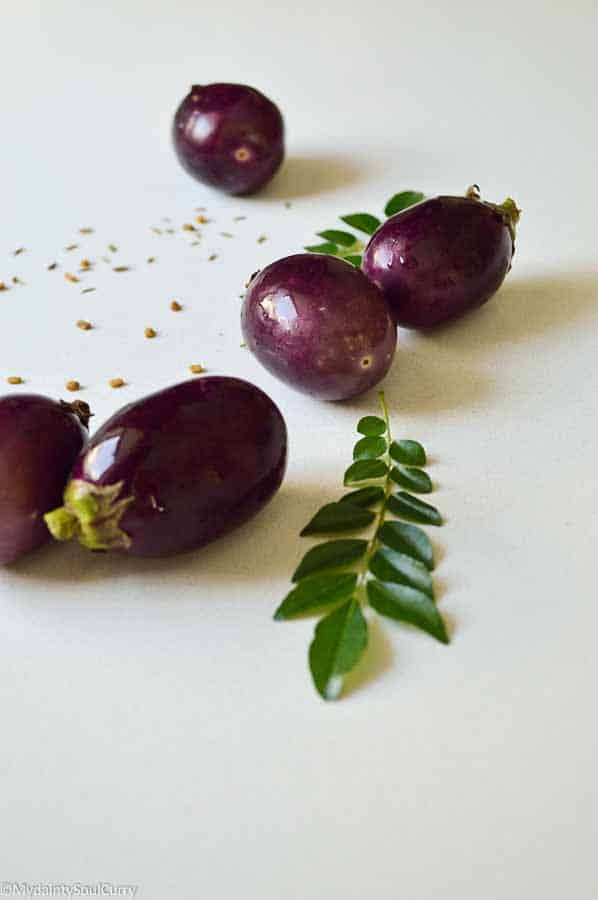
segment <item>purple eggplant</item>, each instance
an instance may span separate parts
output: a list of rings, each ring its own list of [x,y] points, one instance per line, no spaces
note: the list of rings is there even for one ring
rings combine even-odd
[[[73,403],[58,402],[46,397],[32,394],[0,397],[0,564],[6,564],[15,560],[46,542],[51,537],[42,517],[59,502],[73,464],[86,441],[89,407],[80,400]]]
[[[485,303],[496,293],[510,268],[514,251],[515,227],[521,213],[511,198],[500,205],[480,201],[478,186],[472,186],[464,197],[442,196],[427,200],[398,213],[381,225],[371,238],[363,256],[362,270],[381,290],[395,313],[399,324],[408,327],[425,329],[455,318]]]
[[[233,377],[207,376],[170,387],[123,407],[99,429],[76,461],[64,494],[64,505],[45,516],[49,528],[56,540],[76,539],[92,550],[118,550],[145,557],[166,556],[200,547],[249,519],[271,498],[282,482],[286,463],[287,435],[284,420],[271,399],[254,385]]]
[[[242,84],[216,83],[204,86],[194,85],[175,113],[172,133],[175,150],[181,164],[191,175],[201,182],[235,195],[249,194],[255,192],[270,180],[281,164],[284,156],[284,125],[282,116],[277,106],[259,91]]]
[[[358,269],[343,260],[328,256],[308,253],[289,256],[269,265],[250,281],[242,309],[241,324],[246,343],[264,367],[293,387],[326,400],[343,400],[359,395],[379,382],[389,370],[396,348],[396,327],[382,294]]]

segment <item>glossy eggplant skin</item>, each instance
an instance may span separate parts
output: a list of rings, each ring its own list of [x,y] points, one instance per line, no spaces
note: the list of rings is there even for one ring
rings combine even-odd
[[[442,196],[422,202],[391,217],[371,237],[363,257],[362,270],[382,291],[401,325],[412,328],[426,329],[455,318],[487,302],[499,288],[510,268],[514,249],[513,228],[519,213],[514,205],[507,210],[471,197]]]
[[[201,182],[234,195],[242,195],[256,192],[271,179],[281,164],[284,156],[284,125],[282,116],[277,106],[256,89],[240,84],[216,83],[203,86],[195,85],[181,103],[174,117],[172,136],[177,157],[187,172]]]
[[[396,328],[386,303],[379,290],[356,268],[343,260],[324,255],[304,253],[286,257],[266,267],[250,281],[242,308],[241,323],[245,342],[264,367],[294,388],[326,400],[343,400],[359,395],[379,382],[389,370],[396,348]]]
[[[69,404],[58,402],[44,396],[32,394],[17,394],[0,397],[0,564],[11,563],[49,540],[50,535],[42,516],[59,503],[72,466],[87,439],[87,430]]]
[[[82,542],[93,549],[123,549],[134,555],[151,557],[164,556],[199,548],[249,519],[271,498],[282,482],[286,466],[287,436],[284,420],[277,407],[265,393],[244,380],[220,376],[206,376],[165,389],[130,404],[113,415],[95,434],[75,464],[65,494],[66,506],[70,492],[87,500],[115,490],[104,510],[90,519]],[[105,528],[113,514],[113,527]]]

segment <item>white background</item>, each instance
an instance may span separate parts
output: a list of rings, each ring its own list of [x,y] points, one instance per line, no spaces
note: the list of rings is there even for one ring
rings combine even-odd
[[[136,882],[142,900],[236,898],[467,900],[596,898],[597,507],[596,496],[598,267],[597,260],[595,4],[589,2],[409,3],[399,0],[377,4],[196,2],[3,2],[1,21],[0,281],[19,275],[27,284],[0,295],[0,377],[22,375],[25,389],[61,396],[66,379],[79,379],[99,421],[124,402],[185,377],[189,363],[248,378],[267,390],[284,411],[292,442],[287,480],[267,510],[237,533],[194,555],[154,563],[91,555],[75,547],[52,547],[0,573],[0,880]],[[513,270],[499,296],[477,314],[427,336],[404,332],[394,368],[385,385],[396,433],[425,442],[447,525],[436,533],[440,603],[453,635],[449,648],[392,623],[372,623],[369,655],[342,702],[325,705],[312,690],[305,661],[314,622],[272,623],[271,615],[305,546],[297,533],[319,504],[338,495],[359,414],[376,411],[375,393],[343,406],[317,403],[275,382],[239,344],[239,292],[251,271],[306,244],[342,213],[379,210],[399,188],[458,194],[474,180],[492,201],[513,195],[523,210]],[[168,140],[171,115],[191,82],[244,81],[260,88],[280,104],[288,125],[288,162],[266,194],[247,200],[223,198],[193,182],[177,165]],[[132,271],[118,275],[102,262],[77,286],[62,277],[84,256],[97,260],[111,241]],[[211,217],[196,248],[181,230],[199,205]],[[164,215],[172,218],[176,235],[154,235]],[[73,326],[82,316],[98,326],[86,334]],[[117,375],[130,385],[118,393],[106,385]],[[167,309],[174,296],[185,305],[177,316]],[[154,342],[142,338],[148,324],[161,333]]]

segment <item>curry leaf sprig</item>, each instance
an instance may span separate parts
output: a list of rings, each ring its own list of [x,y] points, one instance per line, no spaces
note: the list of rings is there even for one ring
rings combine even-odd
[[[318,237],[324,239],[322,243],[307,246],[303,248],[309,252],[330,255],[344,259],[357,267],[360,266],[365,245],[364,241],[354,234],[343,230],[335,229],[327,229],[317,233]],[[386,204],[383,212],[387,218],[423,200],[425,195],[420,192],[408,190],[394,194]],[[380,219],[368,213],[362,212],[341,216],[341,221],[352,228],[370,237],[382,223]]]
[[[383,417],[366,416],[356,425],[360,436],[353,450],[353,461],[344,474],[345,486],[362,485],[320,509],[301,532],[302,536],[344,534],[313,546],[304,556],[292,576],[294,585],[274,614],[275,619],[284,620],[320,611],[329,610],[317,624],[309,652],[309,665],[315,687],[324,700],[337,699],[341,694],[344,676],[358,664],[367,646],[368,628],[363,609],[367,604],[380,615],[420,628],[444,644],[449,641],[445,624],[435,602],[431,572],[434,567],[433,547],[426,532],[414,523],[441,526],[442,519],[437,509],[413,494],[429,494],[433,489],[431,479],[422,467],[427,463],[424,447],[414,440],[392,440],[387,404],[381,391],[380,396]],[[347,532],[360,532],[372,528],[371,537],[346,537]]]

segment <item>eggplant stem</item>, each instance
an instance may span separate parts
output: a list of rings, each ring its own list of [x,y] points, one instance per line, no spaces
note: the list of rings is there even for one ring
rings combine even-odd
[[[84,546],[93,550],[126,550],[131,546],[131,540],[128,534],[120,528],[120,520],[123,514],[134,498],[130,497],[118,499],[123,487],[123,482],[102,487],[74,478],[68,484],[64,494],[64,506],[47,513],[44,517],[47,527],[54,538],[60,541],[76,539]]]

